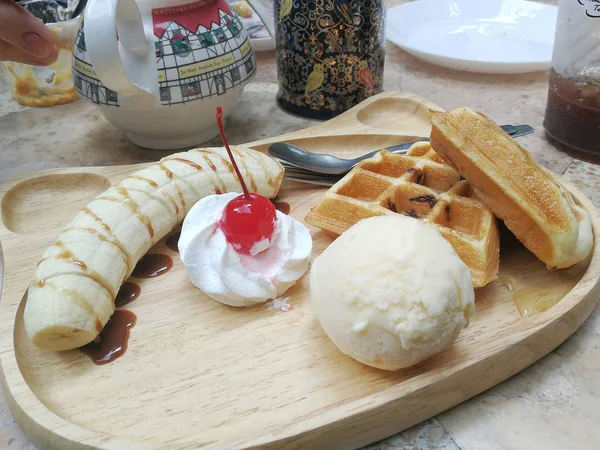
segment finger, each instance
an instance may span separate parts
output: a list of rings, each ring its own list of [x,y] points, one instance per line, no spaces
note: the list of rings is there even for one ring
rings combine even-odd
[[[48,64],[46,62],[37,60],[32,58],[30,54],[4,41],[0,41],[0,60],[12,61],[17,62],[33,65],[40,66],[45,66]]]
[[[38,19],[33,16],[21,6],[11,0],[0,0],[0,40],[7,42],[29,54],[31,58],[49,64],[55,61],[58,54],[58,50],[54,42],[54,37],[50,30]],[[4,56],[0,54],[0,60]]]

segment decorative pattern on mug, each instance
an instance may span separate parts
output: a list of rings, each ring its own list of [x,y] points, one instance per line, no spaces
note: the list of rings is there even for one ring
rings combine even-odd
[[[279,95],[282,100],[297,107],[319,110],[341,111],[349,109],[367,98],[382,91],[382,78],[385,54],[384,12],[381,0],[274,0],[277,20],[277,32],[278,72],[280,87]]]

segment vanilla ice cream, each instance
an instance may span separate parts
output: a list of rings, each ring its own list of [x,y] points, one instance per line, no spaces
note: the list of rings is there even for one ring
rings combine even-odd
[[[226,206],[231,200],[241,194],[235,193],[208,196],[196,203],[185,218],[178,246],[181,260],[192,283],[212,298],[222,303],[234,306],[247,306],[273,299],[281,295],[308,271],[309,259],[312,249],[312,239],[306,226],[277,210],[277,218],[273,235],[270,240],[265,239],[259,243],[259,248],[247,255],[239,253],[227,241],[223,232],[218,226]]]
[[[367,365],[387,370],[395,370],[414,365],[449,346],[467,325],[474,311],[474,293],[470,271],[457,255],[452,247],[434,228],[419,220],[399,215],[370,218],[360,221],[332,243],[313,263],[310,282],[312,303],[317,317],[326,333],[342,352]]]

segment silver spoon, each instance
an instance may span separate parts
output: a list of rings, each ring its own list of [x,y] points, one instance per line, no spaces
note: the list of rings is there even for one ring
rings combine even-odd
[[[281,160],[289,165],[304,169],[320,174],[339,175],[346,173],[362,160],[370,158],[382,150],[381,149],[373,151],[354,159],[346,159],[327,154],[313,153],[291,144],[283,142],[279,142],[271,145],[268,150],[269,154],[275,158]],[[529,125],[503,125],[503,130],[513,137],[516,137],[531,133],[535,130]],[[417,141],[411,142],[385,148],[392,153],[406,153],[409,148],[416,142],[426,142],[430,139],[424,138]]]

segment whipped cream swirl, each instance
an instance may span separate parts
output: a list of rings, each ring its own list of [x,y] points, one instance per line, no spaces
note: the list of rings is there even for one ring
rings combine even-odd
[[[179,242],[180,257],[193,284],[215,300],[231,306],[246,306],[263,302],[280,296],[308,271],[308,262],[312,249],[312,239],[308,230],[304,225],[292,218],[278,211],[274,233],[270,240],[264,239],[259,244],[254,246],[250,255],[238,253],[226,240],[225,236],[219,226],[225,207],[231,200],[240,195],[238,192],[205,197],[194,205],[185,218]]]

